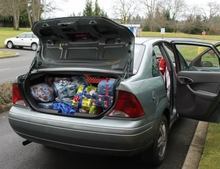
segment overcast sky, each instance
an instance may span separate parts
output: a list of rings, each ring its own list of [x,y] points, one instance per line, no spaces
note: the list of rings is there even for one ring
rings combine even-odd
[[[79,12],[82,12],[85,5],[86,0],[54,0],[55,2],[55,4],[54,4],[59,10],[54,11],[51,15],[50,13],[50,17],[60,17],[69,16],[74,12],[76,16]],[[115,0],[98,0],[100,7],[106,11],[109,17],[113,17],[114,16],[113,9],[113,5]],[[185,0],[185,1],[189,7],[190,6],[205,7],[207,3],[207,2],[214,1],[218,2],[218,0]],[[92,0],[94,1],[96,0]]]

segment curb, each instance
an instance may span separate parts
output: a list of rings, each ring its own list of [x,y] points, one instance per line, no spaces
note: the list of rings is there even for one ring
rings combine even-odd
[[[18,57],[20,55],[17,51],[15,55],[11,55],[3,57],[0,57],[0,59],[10,58],[14,57]]]
[[[182,167],[182,169],[198,169],[200,160],[202,155],[204,146],[205,144],[206,138],[208,127],[208,123],[206,122],[202,122],[200,121],[196,129],[193,139],[191,143],[186,157],[184,163]]]

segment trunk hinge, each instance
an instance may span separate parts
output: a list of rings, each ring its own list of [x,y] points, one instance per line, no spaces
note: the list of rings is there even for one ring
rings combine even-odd
[[[129,59],[129,60],[125,66],[124,70],[124,74],[123,79],[125,79],[129,77],[132,73],[130,72],[132,61],[132,59]]]

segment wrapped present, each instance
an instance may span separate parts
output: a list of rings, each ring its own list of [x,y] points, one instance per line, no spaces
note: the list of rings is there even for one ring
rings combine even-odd
[[[107,109],[112,105],[113,101],[113,97],[112,96],[98,95],[98,97],[95,102],[96,106],[103,108],[105,111]]]
[[[55,78],[54,85],[54,89],[59,99],[70,97],[73,97],[76,93],[78,86],[74,83],[69,80],[70,79],[65,78],[61,79],[63,78]]]
[[[92,105],[92,99],[84,98],[82,98],[82,100],[81,109],[86,110],[84,111],[89,112],[90,108]]]
[[[101,95],[105,95],[109,96],[107,95],[113,96],[114,92],[114,84],[116,80],[114,79],[105,79],[107,80],[103,80],[99,82],[98,87],[98,94]]]
[[[86,85],[81,85],[78,87],[77,94],[79,94],[83,93],[85,88],[86,88]]]
[[[31,93],[31,94],[35,100],[42,102],[50,102],[54,100],[54,92],[53,88],[48,85],[49,84],[42,83],[40,84],[38,84],[30,87]]]
[[[78,94],[74,96],[72,102],[72,106],[76,108],[76,109],[80,109],[82,106],[82,99],[83,95],[82,94]]]
[[[86,93],[92,96],[92,95],[96,93],[97,89],[97,87],[90,85],[86,87],[85,90]]]

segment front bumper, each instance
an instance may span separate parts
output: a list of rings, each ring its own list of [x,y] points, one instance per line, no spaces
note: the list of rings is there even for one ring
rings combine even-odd
[[[138,120],[128,120],[107,118],[97,119],[87,119],[67,117],[41,113],[24,108],[13,106],[9,113],[9,122],[11,126],[15,131],[19,135],[31,141],[59,148],[83,152],[103,153],[110,154],[120,155],[121,154],[128,155],[137,153],[146,149],[152,143],[154,127],[153,122],[149,123],[143,123],[144,119]]]

